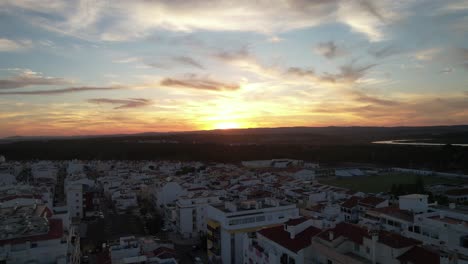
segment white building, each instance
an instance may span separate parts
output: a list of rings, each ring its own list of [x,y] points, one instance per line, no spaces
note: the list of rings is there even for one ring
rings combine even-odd
[[[177,199],[175,208],[176,212],[176,231],[186,238],[197,237],[201,233],[206,233],[206,228],[207,206],[221,203],[219,194],[214,192],[204,190],[206,191],[198,191],[190,192],[186,195],[181,196]]]
[[[418,194],[411,194],[407,195],[399,196],[399,208],[403,210],[407,210],[412,212],[417,213],[427,212],[428,208],[428,195]]]
[[[371,231],[361,226],[345,223],[340,223],[334,228],[327,230],[312,238],[312,247],[310,257],[307,263],[327,263],[340,264],[369,263],[396,264],[400,263],[397,258],[416,246],[421,244],[420,241],[402,236],[396,233],[392,233],[387,231]]]
[[[66,186],[65,192],[66,194],[66,201],[69,214],[70,218],[83,218],[84,214],[83,205],[83,185],[79,184],[75,184],[77,185],[72,185]]]
[[[185,192],[184,189],[179,183],[175,182],[165,182],[155,189],[153,196],[153,200],[156,206],[161,209],[162,208],[166,205],[168,204],[175,203],[175,202],[179,195],[181,195]]]
[[[123,212],[127,210],[132,208],[136,208],[138,205],[138,201],[136,193],[129,189],[121,189],[112,193],[111,198],[114,203],[116,208],[119,212]]]
[[[271,198],[264,198],[257,200],[250,200],[239,202],[227,202],[218,206],[208,206],[207,222],[208,224],[207,239],[208,255],[211,261],[236,264],[243,263],[244,234],[252,233],[262,228],[280,224],[291,218],[297,218],[299,214],[295,204],[290,204]]]
[[[112,264],[121,264],[140,263],[144,264],[148,263],[155,264],[177,264],[176,257],[173,244],[163,243],[157,242],[153,239],[147,237],[137,238],[133,236],[129,236],[125,237],[121,237],[118,242],[109,246],[109,250]]]
[[[435,246],[445,250],[454,251],[467,257],[468,257],[468,227],[466,223],[468,223],[468,214],[465,212],[458,212],[455,208],[451,209],[449,208],[443,209],[439,207],[439,208],[431,210],[426,213],[415,215],[413,226],[409,227],[405,232],[405,235],[422,241],[426,244]]]
[[[272,227],[259,230],[255,235],[250,237],[245,234],[244,253],[244,263],[259,263],[263,264],[278,263],[292,263],[299,264],[310,263],[309,259],[310,247],[313,236],[317,235],[322,230],[313,226],[313,221],[305,218],[297,218],[289,220],[282,225]]]
[[[25,206],[4,208],[0,209],[0,263],[12,264],[21,263],[36,263],[40,264],[61,263],[79,263],[79,239],[76,235],[73,228],[65,228],[62,219],[54,217],[53,213],[44,205],[33,205],[31,206]]]
[[[313,170],[303,169],[293,174],[293,177],[297,179],[306,180],[308,181],[315,180],[315,171]]]
[[[15,177],[13,168],[7,165],[2,165],[1,163],[3,162],[0,162],[0,186],[5,185],[11,185],[16,183],[16,177]]]

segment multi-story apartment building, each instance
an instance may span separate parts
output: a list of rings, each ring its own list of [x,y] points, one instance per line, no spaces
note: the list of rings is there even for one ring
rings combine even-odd
[[[81,219],[84,215],[83,204],[83,185],[79,184],[75,184],[73,185],[67,186],[65,190],[67,206],[70,217],[71,218],[77,218]]]
[[[253,233],[262,228],[281,224],[291,218],[298,218],[299,211],[295,204],[291,204],[271,198],[262,198],[264,199],[241,201],[243,202],[226,202],[220,205],[211,205],[207,207],[207,238],[208,256],[212,262],[229,263],[235,264],[244,263],[243,254],[245,234]]]
[[[186,195],[181,196],[177,199],[175,207],[176,213],[176,228],[178,233],[182,235],[182,237],[188,238],[197,237],[201,233],[206,233],[206,228],[207,206],[221,203],[219,194],[209,191],[203,190],[205,191],[194,191],[190,192]]]
[[[253,235],[249,236],[245,235],[246,239],[244,246],[244,263],[257,263],[261,264],[280,263],[292,263],[299,264],[310,263],[311,255],[310,246],[313,237],[323,230],[314,227],[314,220],[301,217],[289,220],[282,225],[262,229],[258,231]]]

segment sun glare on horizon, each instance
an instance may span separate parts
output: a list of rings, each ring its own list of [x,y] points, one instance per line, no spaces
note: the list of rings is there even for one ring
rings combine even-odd
[[[235,122],[221,122],[223,123],[218,123],[214,125],[215,130],[216,129],[220,129],[224,130],[225,129],[237,129],[242,127],[237,123]]]

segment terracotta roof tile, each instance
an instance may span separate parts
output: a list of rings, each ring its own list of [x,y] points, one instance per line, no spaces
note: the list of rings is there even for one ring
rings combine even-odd
[[[296,235],[294,239],[291,239],[289,232],[285,231],[283,226],[278,226],[274,227],[268,228],[259,231],[259,234],[271,240],[285,248],[296,253],[302,249],[305,248],[311,244],[311,238],[321,232],[321,230],[312,226],[306,229],[300,233]]]
[[[418,246],[416,246],[406,252],[398,257],[396,258],[402,263],[427,264],[439,264],[440,262],[440,257],[438,253]]]

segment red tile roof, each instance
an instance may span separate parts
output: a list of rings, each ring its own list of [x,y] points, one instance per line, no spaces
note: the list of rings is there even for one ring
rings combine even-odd
[[[37,235],[25,237],[8,239],[4,240],[0,240],[0,246],[2,246],[8,244],[20,244],[29,241],[33,242],[36,241],[50,240],[62,238],[62,237],[64,233],[63,229],[62,220],[60,219],[49,219],[49,232],[46,234]]]
[[[392,248],[397,248],[395,249],[402,248],[422,244],[422,242],[421,241],[410,238],[408,238],[396,233],[385,231],[380,231],[379,233],[379,237],[378,241]]]
[[[381,203],[385,201],[385,199],[376,197],[374,196],[370,196],[365,198],[364,198],[359,201],[359,204],[370,206],[374,207]]]
[[[312,226],[306,229],[300,233],[296,235],[294,239],[291,239],[289,232],[285,231],[283,226],[278,226],[260,230],[258,233],[263,236],[272,241],[293,252],[297,252],[305,248],[311,244],[311,238],[321,232],[321,230]]]
[[[346,223],[339,223],[333,228],[321,233],[319,236],[320,238],[325,240],[330,241],[329,237],[329,233],[333,232],[334,240],[342,236],[347,238],[352,241],[358,244],[363,244],[364,238],[371,238],[367,229],[358,225]],[[398,234],[386,231],[379,231],[378,236],[378,242],[386,245],[393,248],[402,248],[423,243],[421,241],[405,237]]]
[[[376,208],[371,210],[379,213],[401,219],[409,222],[413,222],[414,220],[414,214],[411,212],[407,210],[402,210],[397,207],[384,207],[382,208]]]
[[[346,223],[339,223],[333,228],[326,231],[328,232],[322,232],[319,236],[320,238],[325,240],[330,241],[329,237],[329,233],[333,231],[333,236],[335,240],[341,236],[343,236],[358,244],[363,244],[363,238],[365,237],[369,237],[368,232],[368,230],[360,226],[352,224]]]
[[[175,250],[170,248],[164,247],[159,247],[153,251],[154,255],[161,259],[171,258],[175,257]]]
[[[406,252],[398,257],[396,258],[401,261],[400,262],[404,264],[408,263],[419,264],[439,264],[440,262],[440,257],[438,253],[418,246],[416,246]]]
[[[357,206],[359,201],[362,198],[355,196],[350,197],[348,200],[347,200],[341,204],[341,207],[349,208],[353,208]]]
[[[27,199],[41,199],[43,198],[39,195],[25,194],[23,195],[13,195],[7,196],[0,198],[0,202],[4,202],[16,199],[22,199],[20,198]]]
[[[285,224],[289,226],[295,226],[300,224],[308,220],[308,219],[304,217],[300,217],[300,218],[293,219],[289,219]]]

